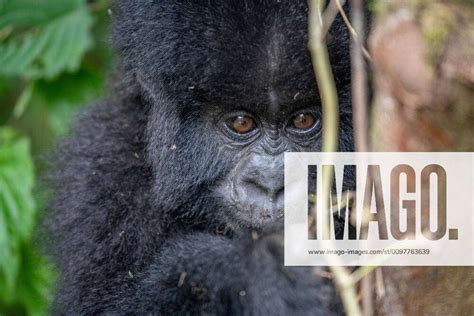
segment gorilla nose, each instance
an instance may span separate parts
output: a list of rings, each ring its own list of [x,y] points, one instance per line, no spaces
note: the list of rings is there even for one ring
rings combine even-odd
[[[284,195],[283,178],[276,175],[272,176],[269,176],[259,173],[245,178],[242,184],[243,188],[242,188],[245,193],[241,198],[247,199],[247,204],[251,206],[251,211],[255,219],[259,221],[276,220],[283,216],[283,199]]]
[[[283,178],[276,175],[270,176],[259,174],[254,174],[247,177],[245,177],[244,181],[249,188],[248,189],[253,191],[266,197],[270,201],[275,202],[283,196],[284,189]]]
[[[283,160],[276,157],[264,158],[260,156],[258,159],[253,159],[245,164],[243,172],[238,174],[234,182],[234,188],[237,194],[237,198],[241,204],[251,212],[257,221],[275,220],[283,216],[284,192],[284,179]]]

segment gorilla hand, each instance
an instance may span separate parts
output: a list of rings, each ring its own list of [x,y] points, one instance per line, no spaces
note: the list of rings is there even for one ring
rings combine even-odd
[[[276,311],[282,315],[298,313],[317,315],[330,315],[329,309],[327,297],[331,294],[331,287],[324,283],[329,281],[319,278],[311,269],[287,267],[283,266],[283,236],[279,233],[264,233],[260,236],[255,232],[248,232],[247,234],[231,239],[204,233],[200,233],[181,236],[177,239],[170,238],[164,246],[149,269],[139,276],[138,290],[132,302],[125,304],[131,308],[130,312],[137,310],[153,312],[204,314],[253,314],[258,315]]]

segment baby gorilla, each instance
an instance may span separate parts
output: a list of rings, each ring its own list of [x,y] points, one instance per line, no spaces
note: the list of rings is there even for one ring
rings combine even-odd
[[[283,213],[283,155],[285,151],[319,151],[321,147],[321,106],[307,45],[307,1],[263,1],[259,0],[183,1],[120,0],[114,6],[114,43],[120,55],[119,78],[109,99],[86,110],[76,123],[71,136],[59,147],[52,228],[57,239],[57,259],[62,274],[54,311],[58,314],[215,314],[274,315],[299,314],[322,315],[341,313],[332,282],[317,276],[313,269],[284,267],[281,224]],[[341,112],[340,151],[352,150],[349,39],[342,22],[337,18],[328,35],[329,50],[339,94]]]

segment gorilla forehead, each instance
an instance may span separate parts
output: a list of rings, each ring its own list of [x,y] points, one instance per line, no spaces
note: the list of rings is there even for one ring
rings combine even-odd
[[[224,0],[220,1],[175,1],[173,5],[166,1],[138,0],[139,1],[123,0],[119,4],[117,22],[115,28],[115,42],[123,57],[123,62],[127,68],[152,84],[160,84],[172,93],[195,100],[196,95],[206,101],[233,106],[264,106],[285,104],[296,98],[314,97],[315,84],[307,42],[307,1]]]
[[[155,92],[167,93],[175,98],[182,107],[188,108],[194,105],[213,104],[266,109],[270,106],[292,103],[294,99],[314,101],[318,97],[307,42],[307,18],[308,10],[306,1],[282,0],[213,0],[191,1],[119,0],[114,10],[114,42],[121,54],[124,68],[130,76],[138,76],[154,88]],[[332,25],[328,39],[328,48],[338,90],[343,95],[349,95],[350,85],[350,63],[349,34],[339,16]],[[349,102],[342,102],[342,108],[350,106]]]
[[[254,106],[265,104],[286,103],[300,90],[306,90],[304,84],[311,87],[310,91],[314,91],[314,82],[310,57],[306,48],[307,38],[306,6],[288,1],[283,3],[255,1],[251,2],[238,2],[233,5],[231,0],[222,6],[220,19],[211,20],[204,23],[196,23],[199,27],[196,38],[196,58],[202,66],[196,71],[193,80],[197,83],[196,87],[212,100],[216,99],[224,104],[226,100],[233,104],[238,104],[244,102]],[[192,60],[188,60],[181,64],[185,67],[189,66]],[[296,11],[295,16],[288,15],[292,11]],[[184,69],[188,74],[192,69]]]

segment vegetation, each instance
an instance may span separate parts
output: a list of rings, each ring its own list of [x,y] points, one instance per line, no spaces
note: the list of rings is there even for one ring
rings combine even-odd
[[[48,193],[41,181],[49,152],[56,139],[67,133],[72,118],[81,106],[105,96],[104,80],[113,62],[113,56],[108,45],[107,30],[110,20],[110,0],[0,0],[0,315],[46,315],[51,302],[56,273],[38,246],[40,214],[47,214],[46,197]],[[337,141],[337,102],[326,53],[325,32],[336,14],[342,14],[352,35],[354,119],[357,151],[472,151],[474,79],[472,63],[474,36],[474,8],[471,0],[367,1],[374,15],[369,43],[370,55],[364,47],[362,9],[362,0],[351,0],[353,10],[349,19],[342,10],[343,0],[312,0],[310,23],[310,48],[313,54],[318,86],[322,92],[324,113],[324,150],[333,151]],[[393,267],[382,270],[375,261],[372,265],[352,271],[336,266],[331,274],[341,292],[348,315],[439,314],[467,314],[472,311],[472,299],[465,299],[472,290],[473,270],[468,268],[410,267]],[[371,116],[367,115],[367,76],[375,82]],[[332,179],[324,183],[330,188]],[[365,73],[373,68],[375,73]]]
[[[66,133],[71,119],[80,107],[104,95],[104,79],[113,60],[107,40],[107,27],[109,23],[109,1],[61,0],[0,0],[0,315],[46,315],[55,281],[53,267],[41,253],[36,242],[38,238],[37,224],[42,210],[46,208],[44,202],[45,190],[40,181],[45,165],[44,154],[50,151],[55,139]]]

